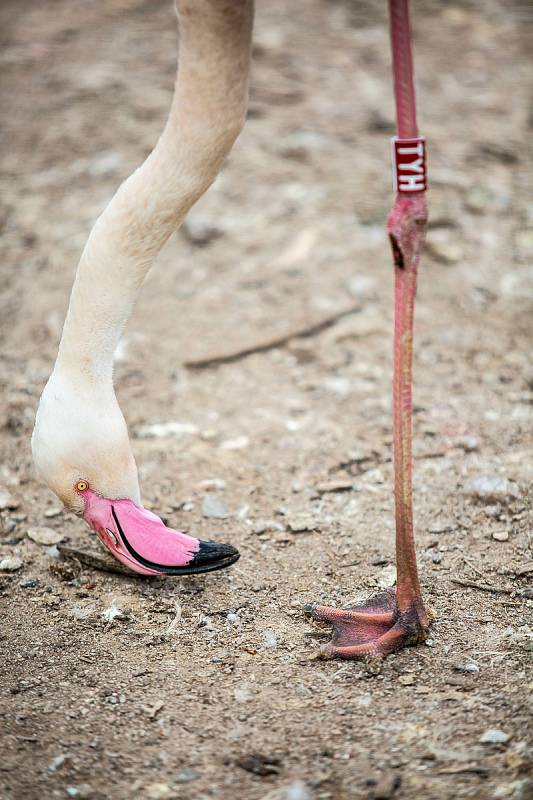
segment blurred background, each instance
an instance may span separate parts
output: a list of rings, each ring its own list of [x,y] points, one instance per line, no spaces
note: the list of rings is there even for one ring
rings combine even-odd
[[[530,534],[533,266],[531,39],[533,8],[530,2],[412,2],[419,127],[428,140],[430,225],[419,281],[415,357],[415,503],[423,588],[437,615],[432,646],[390,658],[372,683],[363,666],[309,663],[318,645],[299,609],[307,599],[350,604],[365,590],[390,584],[393,555],[391,432],[392,266],[383,223],[392,200],[389,138],[395,131],[386,3],[376,0],[257,3],[249,116],[244,130],[217,181],[165,248],[148,279],[116,355],[116,392],[129,424],[146,503],[176,526],[238,545],[244,559],[227,575],[146,583],[77,566],[62,569],[56,553],[28,538],[28,529],[45,526],[70,546],[89,546],[84,524],[67,516],[33,474],[29,444],[37,402],[54,360],[76,265],[92,224],[118,186],[149,153],[162,129],[172,94],[178,37],[171,0],[108,0],[104,2],[4,0],[0,8],[2,39],[2,261],[0,383],[0,556],[21,561],[0,579],[9,610],[4,641],[5,719],[2,776],[4,797],[199,798],[386,798],[526,797],[528,760],[525,735],[528,581],[533,573]],[[184,361],[257,345],[287,335],[288,343],[217,368],[187,370]],[[292,339],[290,333],[339,314],[338,322],[315,336]],[[177,636],[166,634],[178,604],[183,610]],[[454,585],[457,578],[502,590],[492,592]],[[496,727],[508,738],[480,743],[483,733]],[[122,622],[101,616],[113,605],[123,610]]]

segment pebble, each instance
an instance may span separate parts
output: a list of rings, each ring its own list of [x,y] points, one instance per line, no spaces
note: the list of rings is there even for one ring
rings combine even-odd
[[[13,572],[18,570],[22,567],[23,563],[19,557],[13,556],[8,556],[0,560],[0,570],[3,571]]]
[[[222,479],[214,478],[212,479],[205,479],[201,481],[197,484],[197,488],[201,491],[205,491],[210,489],[215,490],[224,490],[226,487],[226,481]]]
[[[195,780],[199,777],[198,774],[191,769],[187,768],[180,772],[176,775],[175,782],[179,784],[183,784],[191,782]]]
[[[237,703],[242,704],[246,703],[252,698],[252,694],[250,690],[246,684],[242,685],[234,690],[234,697]]]
[[[27,534],[28,538],[38,544],[47,545],[55,545],[62,541],[63,537],[63,534],[51,528],[46,527],[37,527],[28,529]]]
[[[164,800],[173,796],[173,790],[168,784],[161,782],[154,782],[156,783],[149,784],[145,787],[144,792],[147,798],[151,800]]]
[[[401,777],[398,773],[388,772],[381,777],[373,789],[371,795],[374,800],[390,800],[399,788],[401,783]]]
[[[481,744],[504,744],[508,742],[511,737],[503,731],[499,729],[490,728],[485,731],[481,736],[479,740]]]
[[[533,229],[525,229],[518,231],[515,235],[515,244],[521,255],[526,257],[533,256]]]
[[[302,781],[295,781],[282,789],[281,793],[280,800],[312,800],[312,794],[310,789]]]
[[[459,438],[456,443],[458,447],[462,448],[466,452],[474,452],[479,450],[479,440],[474,436],[470,435],[466,435]]]
[[[127,619],[128,614],[114,604],[104,610],[101,615],[104,620],[108,622],[112,622],[116,619]]]
[[[19,587],[24,589],[31,588],[36,588],[39,584],[39,583],[38,579],[34,578],[28,578],[20,581],[18,585],[19,585]]]
[[[518,779],[506,784],[500,784],[494,791],[493,795],[494,800],[530,800],[533,795],[533,780],[526,778],[522,780]]]
[[[507,628],[505,634],[506,638],[512,646],[527,652],[533,652],[533,630],[527,625],[520,625],[516,629],[511,627]]]
[[[157,423],[141,426],[137,432],[138,438],[155,438],[178,437],[186,435],[193,435],[198,433],[198,427],[191,423],[172,420],[164,423]]]
[[[233,439],[225,440],[220,444],[220,448],[226,450],[235,450],[242,449],[246,448],[249,444],[249,438],[246,436],[241,436]]]
[[[215,240],[223,235],[223,231],[211,223],[209,219],[198,215],[190,215],[185,220],[182,226],[182,232],[186,239],[192,244],[198,247],[203,247]]]
[[[457,671],[465,673],[470,673],[472,674],[479,673],[480,668],[477,664],[473,663],[467,663],[463,665],[455,665],[454,668]]]
[[[399,678],[399,683],[405,686],[409,686],[414,684],[415,682],[415,677],[412,675],[401,675]]]
[[[457,526],[453,521],[442,521],[431,524],[428,528],[428,532],[432,533],[437,534],[445,533],[454,531]]]
[[[268,629],[263,632],[263,640],[265,647],[273,649],[277,648],[278,644],[278,640],[273,630]]]
[[[53,507],[44,511],[44,516],[47,518],[54,518],[59,516],[62,512],[62,508],[58,507]]]
[[[517,485],[513,482],[501,476],[493,476],[483,475],[472,478],[465,486],[465,494],[486,503],[491,503],[498,502],[502,503],[509,502],[520,497],[520,491]]]
[[[385,589],[394,586],[396,583],[397,573],[396,566],[392,565],[388,565],[381,570],[376,578],[376,582],[379,588]]]
[[[284,531],[284,526],[280,523],[279,523],[274,520],[257,520],[252,527],[252,534],[256,535],[260,535],[266,533],[270,531]]]
[[[496,531],[492,534],[492,538],[497,541],[502,542],[508,541],[509,537],[509,535],[508,531],[501,530],[503,531]]]
[[[467,192],[465,196],[465,204],[468,210],[475,214],[482,214],[494,201],[494,195],[489,190],[482,186],[478,185],[473,185]]]
[[[4,510],[8,509],[12,510],[18,508],[20,504],[17,500],[15,500],[6,488],[0,486],[0,510]]]
[[[202,502],[202,515],[207,518],[224,519],[228,518],[230,515],[226,506],[223,501],[213,494],[206,494]]]
[[[448,235],[444,238],[440,229],[432,232],[426,243],[426,250],[433,258],[441,263],[449,265],[457,263],[463,259],[464,255],[464,247],[458,242],[450,240]]]
[[[57,606],[61,603],[61,599],[59,596],[52,594],[47,594],[42,601],[45,606],[53,607]]]
[[[318,523],[314,516],[304,513],[291,515],[286,522],[290,530],[294,533],[309,531],[315,531],[318,527]]]
[[[55,772],[63,765],[67,758],[67,754],[59,754],[52,759],[49,763],[47,768],[50,773]]]
[[[505,272],[500,279],[499,286],[500,292],[506,297],[524,302],[533,298],[533,266],[529,265],[518,269]]]

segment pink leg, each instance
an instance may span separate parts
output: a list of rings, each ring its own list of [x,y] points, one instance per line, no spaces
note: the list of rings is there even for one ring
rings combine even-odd
[[[317,620],[328,622],[333,626],[333,640],[321,649],[324,656],[354,659],[372,656],[385,656],[404,647],[425,640],[430,622],[423,604],[417,570],[413,525],[412,482],[412,368],[414,305],[416,293],[417,271],[424,239],[427,216],[424,173],[421,181],[416,152],[412,157],[415,162],[411,170],[405,166],[398,171],[398,195],[386,223],[394,258],[395,290],[394,366],[393,387],[393,433],[396,535],[397,589],[377,595],[355,609],[345,610],[309,605],[304,610]],[[408,7],[408,0],[389,0],[397,114],[399,140],[417,140],[417,131]]]

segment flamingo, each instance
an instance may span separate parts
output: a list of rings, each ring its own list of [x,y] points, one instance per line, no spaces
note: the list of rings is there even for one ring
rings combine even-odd
[[[93,228],[78,267],[55,365],[41,397],[32,438],[33,457],[39,474],[67,508],[83,516],[105,546],[132,571],[145,575],[178,574],[209,571],[229,566],[240,557],[232,545],[201,541],[165,526],[161,519],[141,505],[136,465],[129,442],[126,424],[113,391],[113,354],[142,283],[162,245],[183,220],[186,213],[213,182],[243,125],[247,106],[253,0],[176,0],[180,39],[178,75],[168,121],[158,143],[141,167],[121,186]],[[394,257],[395,303],[393,399],[393,442],[396,524],[397,586],[350,610],[307,603],[303,610],[315,619],[332,624],[333,639],[322,648],[322,656],[351,659],[382,656],[425,639],[431,619],[423,604],[417,569],[413,525],[412,480],[412,366],[414,306],[418,268],[427,218],[424,140],[418,136],[415,101],[408,0],[389,0],[398,136],[394,143],[397,197],[386,223]]]
[[[176,0],[180,37],[178,74],[168,119],[159,141],[144,163],[123,183],[93,227],[78,266],[55,365],[40,400],[32,438],[33,459],[38,473],[68,509],[80,514],[112,554],[133,571],[147,575],[198,573],[226,567],[238,560],[239,553],[232,545],[203,541],[166,527],[158,516],[142,507],[136,464],[131,450],[126,424],[115,395],[113,384],[113,359],[116,346],[140,288],[158,252],[194,204],[213,182],[244,123],[247,105],[253,12],[253,0]]]

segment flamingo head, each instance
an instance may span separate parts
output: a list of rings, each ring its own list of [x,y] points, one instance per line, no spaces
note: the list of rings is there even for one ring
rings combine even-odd
[[[91,489],[88,481],[81,479],[76,482],[75,488],[84,505],[83,518],[107,549],[121,562],[135,572],[145,575],[174,575],[198,573],[220,569],[230,565],[239,558],[239,553],[233,546],[221,543],[200,540],[166,526],[158,516],[129,499],[114,500],[101,496]]]
[[[116,558],[133,571],[143,575],[176,575],[210,571],[229,566],[239,558],[239,552],[231,545],[201,540],[167,527],[159,517],[141,506],[136,464],[131,449],[125,422],[113,392],[99,389],[93,395],[87,386],[79,387],[58,372],[51,376],[40,401],[32,442],[34,461],[41,476],[68,509],[80,515],[103,544]]]

